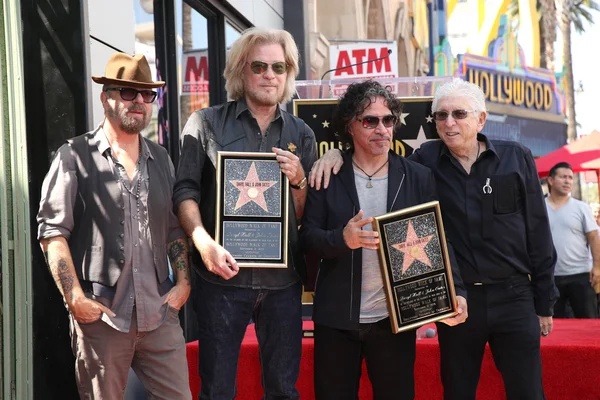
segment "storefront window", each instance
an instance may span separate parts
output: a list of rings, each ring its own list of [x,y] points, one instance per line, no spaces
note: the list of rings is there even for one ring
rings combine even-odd
[[[207,19],[187,4],[183,3],[182,10],[177,29],[178,35],[181,39],[179,51],[180,57],[180,85],[179,89],[180,101],[180,123],[183,127],[189,116],[196,110],[210,106],[209,89],[209,61],[208,46]]]
[[[144,54],[147,59],[151,69],[154,81],[159,79],[156,68],[156,53],[154,29],[154,13],[152,0],[138,0],[133,2],[134,6],[135,26],[135,54]],[[156,142],[163,143],[159,141],[158,128],[158,106],[162,100],[161,92],[153,105],[153,110],[151,124],[141,133],[147,138]]]
[[[226,22],[225,27],[225,37],[227,49],[227,53],[235,40],[237,40],[240,36],[240,32],[233,26],[228,22]]]

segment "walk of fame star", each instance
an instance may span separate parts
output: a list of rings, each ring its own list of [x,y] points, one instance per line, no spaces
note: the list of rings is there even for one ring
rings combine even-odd
[[[404,274],[416,259],[417,260],[430,267],[432,266],[428,256],[425,251],[425,247],[429,244],[434,235],[419,237],[415,231],[412,222],[410,220],[407,232],[407,236],[405,242],[402,242],[392,245],[392,247],[404,253],[402,272]]]
[[[252,201],[262,208],[264,211],[268,212],[268,210],[264,196],[264,192],[278,182],[274,181],[260,181],[256,169],[255,161],[252,163],[245,180],[229,180],[240,192],[235,208],[237,210],[249,202]]]

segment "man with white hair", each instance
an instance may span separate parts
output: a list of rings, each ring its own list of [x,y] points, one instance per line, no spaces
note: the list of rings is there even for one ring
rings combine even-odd
[[[174,192],[174,202],[182,227],[194,242],[193,300],[199,324],[199,372],[201,380],[200,399],[233,399],[236,393],[237,362],[243,337],[250,320],[254,321],[259,344],[265,399],[296,399],[300,396],[295,388],[300,365],[302,329],[301,312],[301,282],[306,276],[304,261],[297,244],[297,220],[301,218],[306,200],[306,174],[316,158],[315,134],[304,122],[279,108],[279,104],[289,102],[295,90],[295,78],[298,73],[298,50],[291,35],[283,30],[252,28],[243,33],[230,50],[224,73],[230,102],[198,111],[191,115],[183,131],[180,160]],[[256,152],[275,152],[281,170],[288,178],[291,188],[288,237],[288,268],[239,268],[234,257],[214,240],[215,227],[216,167],[217,151]]]
[[[436,91],[432,106],[433,115],[441,141],[431,141],[423,145],[409,158],[430,168],[434,173],[446,231],[454,248],[468,296],[469,316],[465,323],[452,327],[438,324],[441,359],[441,372],[445,399],[474,400],[486,343],[490,345],[494,360],[503,377],[507,399],[544,400],[540,351],[540,334],[546,337],[552,330],[553,305],[557,297],[553,274],[556,257],[543,197],[533,157],[529,149],[516,142],[490,140],[482,133],[487,117],[484,94],[477,85],[456,79],[443,85]],[[339,151],[332,150],[315,165],[309,177],[309,183],[320,185],[324,171],[337,173],[342,163]]]

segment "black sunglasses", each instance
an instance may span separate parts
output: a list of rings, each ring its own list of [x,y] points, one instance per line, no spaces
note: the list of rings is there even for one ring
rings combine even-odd
[[[468,114],[472,112],[476,112],[476,110],[471,110],[457,109],[459,110],[454,110],[450,112],[446,111],[438,111],[433,113],[433,116],[436,121],[443,121],[447,120],[448,116],[452,115],[453,119],[457,120],[458,119],[465,119],[468,115]]]
[[[362,127],[369,129],[375,129],[379,124],[380,120],[382,121],[383,125],[387,128],[391,127],[395,125],[397,121],[397,116],[391,114],[382,117],[372,116],[364,116],[362,119],[356,118],[357,121],[362,123]]]
[[[265,74],[269,67],[269,64],[261,61],[254,61],[250,63],[250,67],[251,71],[255,74]],[[287,70],[288,64],[284,62],[275,62],[270,64],[271,68],[275,74],[280,75],[284,74]]]
[[[122,100],[127,101],[132,101],[136,98],[138,94],[142,94],[142,98],[145,103],[152,103],[156,98],[157,92],[150,90],[138,90],[130,88],[108,88],[104,91],[119,91]]]

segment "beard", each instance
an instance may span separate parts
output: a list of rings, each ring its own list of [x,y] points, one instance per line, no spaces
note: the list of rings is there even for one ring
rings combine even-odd
[[[138,134],[149,125],[151,117],[144,105],[134,104],[131,105],[127,108],[122,105],[116,105],[115,108],[108,106],[106,111],[109,118],[118,121],[119,128],[127,133],[134,134]],[[131,111],[139,111],[143,112],[143,118],[140,119],[134,116],[130,116],[126,115]]]
[[[249,100],[255,104],[262,106],[275,106],[279,104],[282,100],[283,93],[283,89],[280,87],[275,91],[271,93],[258,89],[250,89],[246,87],[245,90],[245,95]]]

